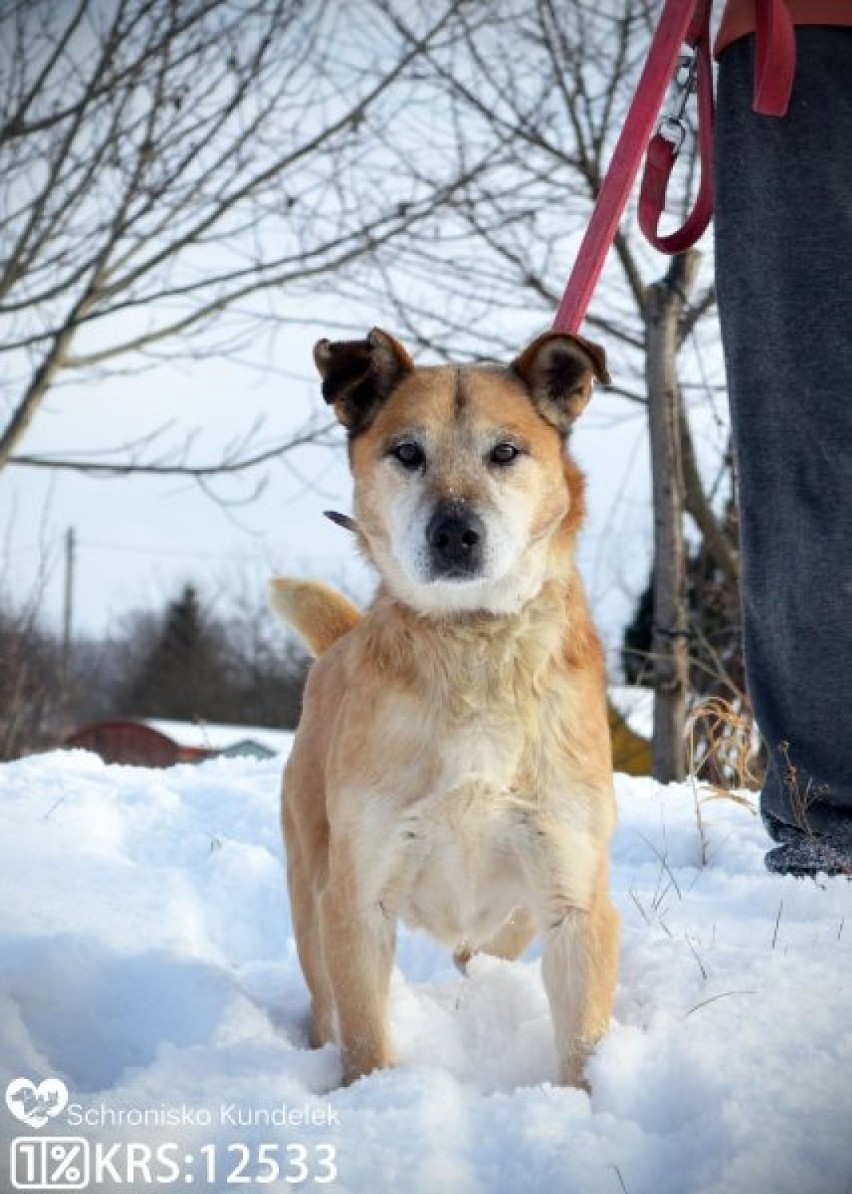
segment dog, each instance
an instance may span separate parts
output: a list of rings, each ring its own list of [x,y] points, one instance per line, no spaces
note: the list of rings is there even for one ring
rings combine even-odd
[[[397,921],[425,930],[452,949],[461,967],[475,951],[516,959],[538,931],[542,939],[542,972],[554,1026],[561,1082],[587,1089],[583,1066],[608,1025],[616,982],[619,921],[608,892],[608,852],[615,816],[603,657],[574,560],[575,544],[584,515],[584,481],[566,446],[569,432],[590,398],[594,382],[609,382],[603,350],[580,337],[549,332],[533,341],[510,365],[416,366],[402,343],[375,328],[364,341],[318,341],[314,353],[325,399],[348,434],[357,542],[380,576],[377,594],[364,615],[337,592],[315,582],[280,577],[272,581],[272,603],[318,657],[307,680],[301,720],[284,774],[282,808],[288,882],[298,954],[311,995],[310,1044],[340,1043],[345,1084],[395,1062],[387,1016]]]

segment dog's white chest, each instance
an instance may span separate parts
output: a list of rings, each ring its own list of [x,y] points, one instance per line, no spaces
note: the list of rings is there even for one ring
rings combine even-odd
[[[520,864],[525,829],[511,792],[495,790],[481,780],[472,780],[456,788],[425,799],[403,816],[399,829],[400,855],[395,885],[400,918],[411,927],[422,928],[450,946],[480,945],[493,935],[524,900],[523,871]]]

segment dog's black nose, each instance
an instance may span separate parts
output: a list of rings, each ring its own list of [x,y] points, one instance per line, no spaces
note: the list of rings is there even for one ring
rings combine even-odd
[[[437,506],[426,530],[433,573],[435,577],[445,579],[468,578],[477,574],[481,570],[485,531],[485,526],[481,518],[465,504],[457,502],[446,502]]]

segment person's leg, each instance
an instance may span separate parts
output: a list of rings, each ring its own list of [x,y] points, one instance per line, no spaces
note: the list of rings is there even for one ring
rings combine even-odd
[[[784,844],[766,858],[769,868],[807,873],[819,870],[852,871],[852,135],[852,30],[805,27],[797,30],[798,62],[790,113],[784,118],[761,117],[751,111],[753,37],[740,40],[725,50],[720,63],[716,144],[716,263],[718,296],[738,469],[746,669],[754,709],[769,752],[769,766],[760,808],[771,835]]]

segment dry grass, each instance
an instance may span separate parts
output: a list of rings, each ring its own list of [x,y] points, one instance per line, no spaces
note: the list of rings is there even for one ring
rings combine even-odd
[[[788,791],[796,825],[805,834],[816,838],[817,834],[810,823],[809,812],[812,805],[829,795],[829,788],[824,785],[815,785],[810,778],[803,786],[800,779],[799,772],[791,757],[789,743],[783,740],[779,745],[778,749],[784,760],[784,768],[783,781]],[[820,837],[820,848],[826,860],[835,866],[840,874],[852,880],[852,866],[845,855],[834,848],[825,837]]]
[[[720,697],[712,697],[701,702],[693,711],[688,720],[686,729],[691,774],[714,790],[715,795],[727,798],[736,796],[736,790],[759,788],[762,779],[762,766],[759,754],[757,733],[750,710],[743,709]]]
[[[703,866],[707,864],[709,845],[702,814],[702,806],[709,801],[722,799],[734,802],[753,814],[757,812],[756,801],[747,793],[759,790],[763,777],[763,765],[758,748],[759,739],[750,710],[739,708],[722,698],[713,696],[696,706],[687,722],[688,755]],[[778,748],[784,760],[783,781],[788,790],[797,827],[804,833],[816,836],[808,818],[811,806],[827,795],[827,790],[810,782],[803,784],[796,766],[791,757],[789,743],[781,742]],[[852,869],[845,855],[838,852],[823,836],[819,844],[825,858],[840,873],[852,879]]]
[[[701,843],[702,866],[708,862],[708,841],[702,814],[702,805],[710,801],[721,799],[732,801],[752,814],[756,813],[755,801],[743,793],[759,788],[762,777],[762,766],[759,759],[757,734],[751,713],[735,706],[721,697],[711,697],[697,705],[688,719],[686,731],[688,746],[689,769],[693,787],[696,819]]]

